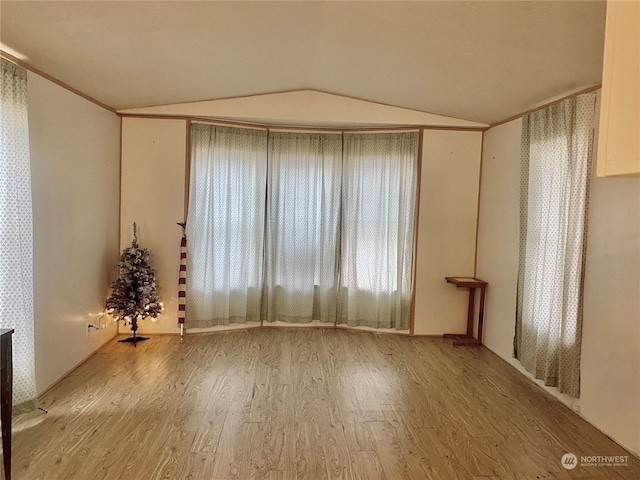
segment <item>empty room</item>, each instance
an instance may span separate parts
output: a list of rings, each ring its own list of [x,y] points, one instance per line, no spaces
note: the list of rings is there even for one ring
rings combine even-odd
[[[640,479],[640,1],[5,1],[0,5],[0,284],[2,480],[140,480],[144,479],[239,480],[435,480]]]

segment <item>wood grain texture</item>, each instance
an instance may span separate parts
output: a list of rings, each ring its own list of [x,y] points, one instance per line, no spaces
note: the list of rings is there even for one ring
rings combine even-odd
[[[112,341],[40,399],[42,407],[49,411],[19,415],[14,418],[13,478],[17,480],[139,480],[143,479],[270,480],[390,480],[629,479],[640,479],[640,461],[485,348],[454,348],[449,340],[338,330],[339,329],[259,329],[188,335],[182,344],[178,336],[154,336],[136,347]],[[582,466],[566,471],[559,462],[565,452],[581,455],[629,455],[627,467]]]

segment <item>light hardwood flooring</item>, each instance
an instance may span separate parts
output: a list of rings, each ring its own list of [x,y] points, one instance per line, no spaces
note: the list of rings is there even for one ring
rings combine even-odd
[[[48,413],[34,412],[14,418],[14,480],[187,479],[226,480],[270,479],[454,480],[571,479],[640,479],[640,461],[485,348],[453,347],[450,340],[389,335],[331,329],[277,329],[271,328],[186,336],[182,344],[178,336],[155,336],[134,348],[131,344],[111,342],[41,398],[41,405]],[[568,451],[580,455],[629,455],[628,466],[582,466],[566,471],[559,459]]]

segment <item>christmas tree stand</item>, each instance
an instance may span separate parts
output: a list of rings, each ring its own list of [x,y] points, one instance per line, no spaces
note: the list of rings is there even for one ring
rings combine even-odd
[[[118,341],[120,342],[133,343],[135,348],[137,342],[143,341],[149,339],[149,337],[142,337],[136,336],[137,326],[137,319],[132,320],[132,331],[133,335],[130,337]]]
[[[128,337],[118,341],[121,342],[134,343],[134,347],[138,342],[142,341],[147,340],[150,338],[148,337],[139,337],[134,334],[132,337]]]

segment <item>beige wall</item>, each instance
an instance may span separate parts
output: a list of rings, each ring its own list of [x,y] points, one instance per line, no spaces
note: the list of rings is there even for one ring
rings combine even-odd
[[[111,322],[105,330],[87,332],[86,323],[97,323],[100,316],[93,316],[103,310],[110,283],[115,276],[118,251],[119,155],[119,134],[120,122],[117,116],[29,71],[28,78],[28,102],[33,208],[34,256],[34,298],[36,377],[38,391],[42,392],[112,337],[117,331]]]
[[[123,118],[122,145],[121,228],[120,249],[131,246],[133,221],[137,222],[139,245],[151,251],[151,262],[156,270],[159,293],[165,306],[165,311],[154,323],[147,319],[141,322],[139,332],[154,333],[174,333],[179,331],[177,327],[177,299],[181,228],[175,223],[184,221],[185,152],[186,148],[186,120]],[[130,328],[121,326],[121,333],[130,333]]]
[[[574,399],[558,393],[557,388],[544,388],[583,415],[590,422],[636,454],[640,453],[640,300],[638,294],[640,290],[640,179],[616,178],[596,178],[594,160],[588,228],[584,299],[583,335],[581,369],[581,399]],[[485,327],[485,345],[521,370],[519,362],[511,357],[515,318],[519,231],[519,170],[521,119],[490,129],[485,135],[482,176],[478,262],[478,275],[489,282]],[[594,452],[573,452],[586,455]]]
[[[477,276],[489,283],[486,294],[485,319],[483,334],[485,345],[504,358],[510,359],[513,351],[513,343],[519,252],[519,204],[520,170],[520,140],[522,120],[518,119],[491,129],[485,132],[482,165],[482,180],[480,201],[478,241]]]
[[[417,263],[415,334],[439,335],[445,333],[464,333],[466,329],[468,290],[457,290],[445,281],[445,276],[474,276],[474,267],[479,165],[482,143],[482,132],[425,130],[424,134]]]
[[[581,374],[581,391],[580,408],[583,415],[593,423],[629,449],[640,455],[640,178],[618,178],[596,177],[594,168],[592,179],[586,264]]]
[[[447,332],[465,332],[467,296],[465,291],[458,291],[444,281],[444,277],[450,275],[473,275],[477,203],[478,175],[482,136],[481,132],[426,130],[424,136],[420,230],[419,236],[415,334],[441,334]],[[174,224],[183,218],[185,161],[186,122],[182,120],[124,118],[122,144],[122,249],[129,244],[131,236],[131,222],[138,221],[141,245],[151,250],[166,311],[155,324],[145,320],[139,330],[144,333],[177,333],[177,293],[180,228]]]

